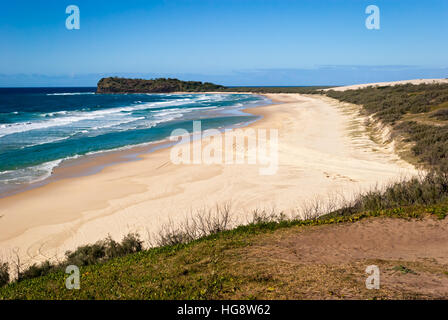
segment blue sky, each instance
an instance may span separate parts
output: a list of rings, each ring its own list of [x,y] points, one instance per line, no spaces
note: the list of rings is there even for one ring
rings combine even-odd
[[[17,0],[0,3],[0,86],[94,86],[100,77],[112,75],[143,77],[172,76],[188,80],[192,79],[217,82],[227,85],[292,85],[343,84],[428,77],[448,77],[448,0],[417,1],[413,0],[319,0],[130,0],[126,1],[92,0]],[[368,30],[365,26],[365,8],[372,3],[380,8],[381,18],[380,30]],[[76,5],[80,8],[81,30],[66,30],[65,23],[67,16],[65,10],[68,5]]]

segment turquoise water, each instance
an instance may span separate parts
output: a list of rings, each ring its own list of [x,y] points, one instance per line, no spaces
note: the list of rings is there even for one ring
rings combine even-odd
[[[242,108],[270,103],[265,97],[242,94],[94,94],[95,88],[35,88],[33,89],[0,89],[0,192],[6,190],[8,186],[26,184],[42,180],[50,176],[53,169],[65,159],[75,158],[84,155],[162,140],[170,135],[175,128],[192,129],[192,121],[200,119],[203,130],[210,128],[219,128],[241,124],[255,119],[255,117],[241,112]]]

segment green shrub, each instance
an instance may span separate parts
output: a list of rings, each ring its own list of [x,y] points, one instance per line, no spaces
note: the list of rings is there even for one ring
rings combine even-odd
[[[123,238],[121,243],[114,241],[110,236],[104,240],[96,242],[95,244],[82,246],[73,252],[69,251],[66,254],[67,259],[65,264],[70,265],[84,266],[106,261],[112,258],[123,256],[127,254],[139,252],[143,249],[142,242],[137,234],[131,234],[133,233],[127,235]]]
[[[442,121],[448,120],[448,109],[441,109],[436,111],[430,116],[437,119],[438,120],[444,120]]]
[[[6,263],[1,263],[0,261],[0,287],[1,287],[9,283],[10,278],[9,273],[9,265]]]
[[[404,141],[413,142],[413,146],[411,149],[413,153],[421,162],[426,164],[433,168],[437,169],[443,172],[447,172],[448,166],[448,125],[442,126],[436,126],[418,123],[414,121],[405,121],[395,126],[396,133],[403,134],[408,138]]]
[[[47,274],[56,267],[49,262],[50,261],[46,261],[40,264],[41,265],[34,264],[30,267],[24,271],[19,273],[18,281],[21,281],[27,279],[35,278]]]
[[[66,251],[66,260],[57,264],[53,264],[48,261],[46,261],[39,265],[34,264],[24,271],[19,273],[18,281],[39,277],[58,270],[64,270],[67,265],[75,265],[79,267],[101,263],[113,258],[120,257],[129,254],[138,252],[143,250],[142,242],[137,234],[130,233],[123,238],[121,243],[114,241],[110,236],[103,240],[96,242],[95,244],[82,246],[78,247],[75,251]],[[3,268],[0,268],[0,274],[2,272]],[[1,282],[1,274],[0,275],[0,284]]]
[[[124,237],[119,248],[120,248],[118,254],[121,256],[129,254],[138,252],[143,250],[143,243],[140,239],[138,234],[134,234],[130,233]]]
[[[104,241],[99,241],[92,245],[87,245],[78,247],[75,251],[66,251],[66,259],[67,257],[66,263],[69,265],[84,266],[94,264],[103,260],[106,256],[106,252],[107,248]]]

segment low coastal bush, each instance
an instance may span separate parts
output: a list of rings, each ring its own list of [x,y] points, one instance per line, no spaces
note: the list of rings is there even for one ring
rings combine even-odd
[[[9,271],[9,267],[7,263],[4,263],[0,262],[0,287],[4,286],[4,285],[8,284],[9,280],[10,280]]]
[[[34,278],[42,276],[47,274],[51,271],[57,268],[48,261],[46,261],[38,265],[34,264],[27,269],[21,272],[19,272],[18,279],[16,280],[20,281],[26,279]]]
[[[69,265],[75,265],[79,267],[105,262],[113,258],[119,257],[138,252],[143,250],[143,243],[140,239],[139,235],[131,233],[124,237],[120,243],[113,240],[110,236],[104,240],[99,241],[91,245],[80,246],[74,251],[66,251],[66,260],[62,262],[53,264],[48,261],[46,261],[40,264],[34,264],[23,271],[19,272],[17,281],[39,277],[55,271],[64,270]]]
[[[335,216],[342,215],[349,215],[359,212],[381,210],[405,206],[417,205],[421,205],[425,206],[444,202],[448,200],[448,174],[440,172],[434,171],[419,177],[414,177],[408,180],[403,180],[399,182],[393,183],[383,188],[374,188],[366,192],[358,194],[353,201],[349,201],[341,208],[330,214]]]
[[[442,126],[437,126],[418,123],[414,121],[405,121],[396,125],[394,129],[399,134],[406,137],[405,141],[413,144],[411,150],[416,157],[423,163],[428,165],[430,167],[444,172],[448,172],[448,125]]]
[[[106,261],[110,259],[141,251],[143,249],[142,242],[139,237],[139,235],[131,233],[124,237],[121,243],[114,241],[110,236],[104,240],[96,242],[95,244],[82,246],[73,252],[69,251],[66,254],[67,259],[64,265],[71,265],[84,266],[98,263]]]
[[[441,109],[439,110],[438,110],[433,113],[432,113],[430,117],[435,118],[438,120],[440,120],[444,121],[448,120],[448,109]]]

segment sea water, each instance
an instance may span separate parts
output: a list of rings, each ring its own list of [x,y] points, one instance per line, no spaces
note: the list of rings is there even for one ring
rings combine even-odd
[[[51,175],[53,169],[66,159],[73,159],[84,155],[118,149],[162,140],[168,137],[175,128],[192,129],[192,120],[201,120],[202,129],[231,127],[253,121],[256,117],[240,111],[244,108],[266,104],[270,101],[262,96],[240,94],[96,94],[94,88],[0,88],[0,195],[13,186],[24,185],[43,180]]]

